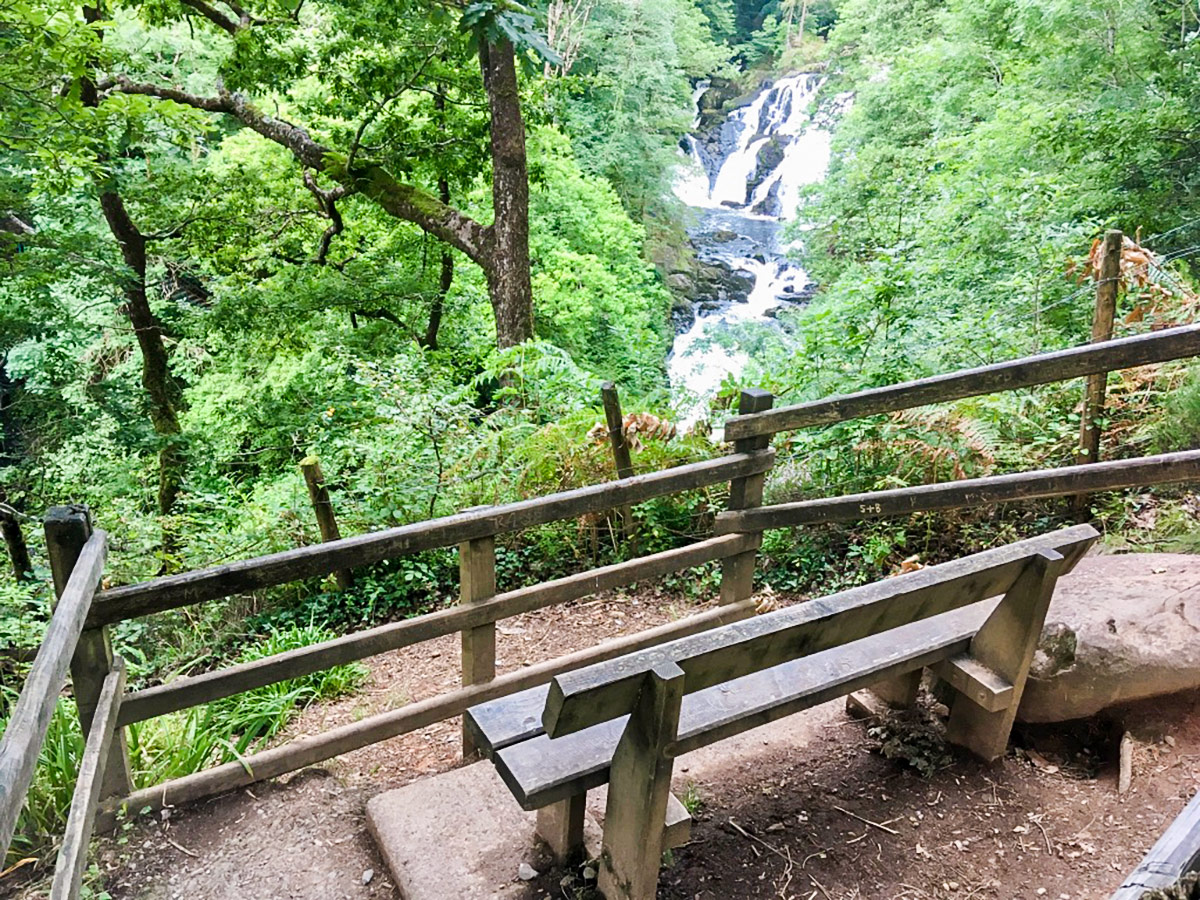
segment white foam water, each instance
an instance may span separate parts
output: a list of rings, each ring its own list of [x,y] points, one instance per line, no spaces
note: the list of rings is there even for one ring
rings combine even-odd
[[[723,263],[753,278],[753,286],[745,302],[730,302],[697,317],[690,328],[676,337],[668,363],[668,373],[683,426],[691,425],[702,417],[709,401],[727,377],[741,373],[750,360],[730,333],[739,324],[766,320],[771,312],[790,297],[799,297],[813,283],[803,268],[788,258],[778,239],[782,224],[796,217],[803,186],[823,180],[830,162],[831,135],[825,121],[813,121],[812,102],[824,79],[817,73],[798,73],[766,86],[748,104],[731,113],[725,127],[733,131],[732,145],[711,171],[706,165],[696,136],[686,136],[674,184],[674,194],[697,213],[699,225],[691,231],[701,259]],[[758,152],[774,137],[784,145],[780,163],[758,178]],[[769,206],[773,195],[780,215],[772,216],[753,211]],[[697,108],[706,84],[692,96]],[[850,98],[838,98],[835,113],[848,103]]]

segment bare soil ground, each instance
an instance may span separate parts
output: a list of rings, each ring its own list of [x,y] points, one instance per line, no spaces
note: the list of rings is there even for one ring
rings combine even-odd
[[[908,898],[1104,900],[1200,786],[1200,694],[1184,695],[1126,711],[1115,726],[1024,731],[1014,735],[1014,751],[995,767],[956,755],[928,778],[877,752],[881,742],[834,704],[813,710],[809,741],[738,755],[739,764],[718,769],[680,762],[676,787],[700,803],[692,840],[663,872],[659,896],[679,900]],[[104,840],[99,857],[106,888],[115,900],[173,900],[177,898],[391,898],[397,895],[364,828],[364,803],[376,793],[459,764],[459,722],[455,719],[342,757],[321,768],[172,812],[168,819],[137,823],[121,841]],[[503,672],[693,612],[685,600],[651,589],[634,594],[615,594],[501,622],[498,666]],[[455,637],[374,658],[369,685],[356,696],[309,710],[290,727],[286,738],[318,731],[457,686],[459,651]],[[1122,797],[1116,792],[1116,737],[1127,726],[1138,736],[1132,790]],[[529,897],[574,897],[559,881],[566,873],[550,872],[529,885]]]
[[[992,767],[960,754],[927,779],[900,761],[884,759],[865,725],[842,718],[809,745],[756,760],[754,770],[732,772],[726,780],[700,782],[694,787],[703,805],[689,845],[678,851],[676,864],[662,876],[660,896],[680,900],[727,898],[897,898],[969,898],[1099,900],[1110,895],[1195,791],[1200,770],[1200,695],[1187,695],[1157,707],[1129,711],[1125,723],[1149,740],[1137,743],[1131,790],[1118,796],[1114,732],[1103,729],[1043,730],[1019,734],[1010,755]]]

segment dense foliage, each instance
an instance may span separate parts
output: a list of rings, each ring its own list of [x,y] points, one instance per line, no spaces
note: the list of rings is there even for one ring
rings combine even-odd
[[[809,195],[795,233],[821,289],[814,301],[742,336],[754,359],[715,404],[726,407],[740,385],[761,384],[794,401],[1075,344],[1087,339],[1092,289],[1083,261],[1096,234],[1117,226],[1160,256],[1153,284],[1133,276],[1120,301],[1124,332],[1190,319],[1200,220],[1196,151],[1200,145],[1200,11],[1177,0],[920,0],[549,0],[538,5],[330,0],[117,0],[100,8],[46,0],[0,0],[0,513],[18,516],[35,551],[33,578],[0,580],[0,722],[47,621],[52,598],[35,519],[50,505],[83,501],[113,538],[108,577],[116,584],[308,544],[319,539],[298,462],[319,457],[346,535],[603,480],[612,466],[604,440],[591,437],[601,380],[618,381],[626,409],[673,417],[665,362],[673,332],[663,275],[692,256],[670,184],[698,81],[715,75],[745,95],[778,73],[814,66],[828,75],[817,103],[836,123],[833,171]],[[1078,434],[1077,383],[786,436],[767,493],[772,500],[909,484],[1068,462]],[[361,570],[347,593],[320,579],[120,625],[113,632],[135,687],[437,607],[454,596],[458,566],[448,549]],[[1052,505],[981,516],[926,518],[765,536],[766,577],[779,589],[833,588],[888,573],[913,553],[931,559],[1050,525],[1062,510]],[[353,667],[145,724],[130,737],[138,783],[149,783],[260,747],[303,703],[353,688],[363,674]],[[1200,375],[1177,366],[1113,381],[1106,455],[1195,446],[1200,437]],[[514,587],[625,553],[609,520],[550,525],[500,544],[500,586]],[[82,742],[69,701],[63,700],[15,853],[30,851],[62,815]],[[726,498],[713,489],[638,507],[639,551],[665,550],[705,533]],[[644,471],[713,455],[713,444],[701,433],[645,442],[634,461]],[[1191,507],[1156,505],[1156,537],[1188,537],[1196,531]],[[1104,499],[1096,511],[1118,528],[1154,504],[1144,497]]]

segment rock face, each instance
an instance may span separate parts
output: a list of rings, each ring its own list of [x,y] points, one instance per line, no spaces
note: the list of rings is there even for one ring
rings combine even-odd
[[[1200,555],[1136,554],[1088,557],[1058,583],[1018,715],[1025,722],[1057,722],[1090,716],[1114,705],[1200,687]]]

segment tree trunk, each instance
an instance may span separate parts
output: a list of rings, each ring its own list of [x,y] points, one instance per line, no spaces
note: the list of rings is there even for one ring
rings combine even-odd
[[[180,404],[180,391],[171,373],[161,323],[150,308],[146,291],[146,240],[130,217],[119,194],[105,190],[100,196],[100,204],[111,231],[119,243],[124,261],[132,273],[123,281],[124,310],[133,327],[142,357],[142,384],[147,398],[152,427],[164,441],[159,453],[158,511],[164,516],[171,512],[181,486],[185,465],[177,411]]]
[[[449,248],[444,246],[441,251],[439,289],[431,307],[425,334],[421,342],[423,347],[432,350],[438,350],[438,334],[444,310],[445,301],[453,282],[454,272],[454,258]],[[439,180],[439,195],[443,202],[449,203],[449,187],[448,182],[444,177]]]
[[[15,512],[0,504],[0,531],[8,551],[16,581],[30,581],[33,577],[33,567],[28,549],[19,520]]]
[[[163,441],[159,454],[159,482],[157,501],[159,513],[165,516],[171,512],[181,487],[185,463],[177,412],[181,402],[181,392],[171,373],[161,324],[150,307],[146,290],[146,239],[129,215],[121,197],[115,190],[101,188],[100,205],[111,232],[118,242],[125,265],[131,271],[122,280],[121,288],[125,301],[123,308],[133,327],[142,357],[142,384],[146,394],[152,426]],[[95,81],[86,75],[81,81],[81,102],[84,107],[97,108],[99,104]],[[91,24],[101,21],[102,13],[98,7],[84,6],[84,20]]]
[[[491,115],[490,137],[493,166],[493,198],[494,222],[491,228],[491,250],[485,270],[496,321],[497,345],[502,349],[519,344],[534,337],[529,249],[529,194],[524,122],[521,111],[514,50],[509,41],[494,44],[481,42],[480,62]]]

